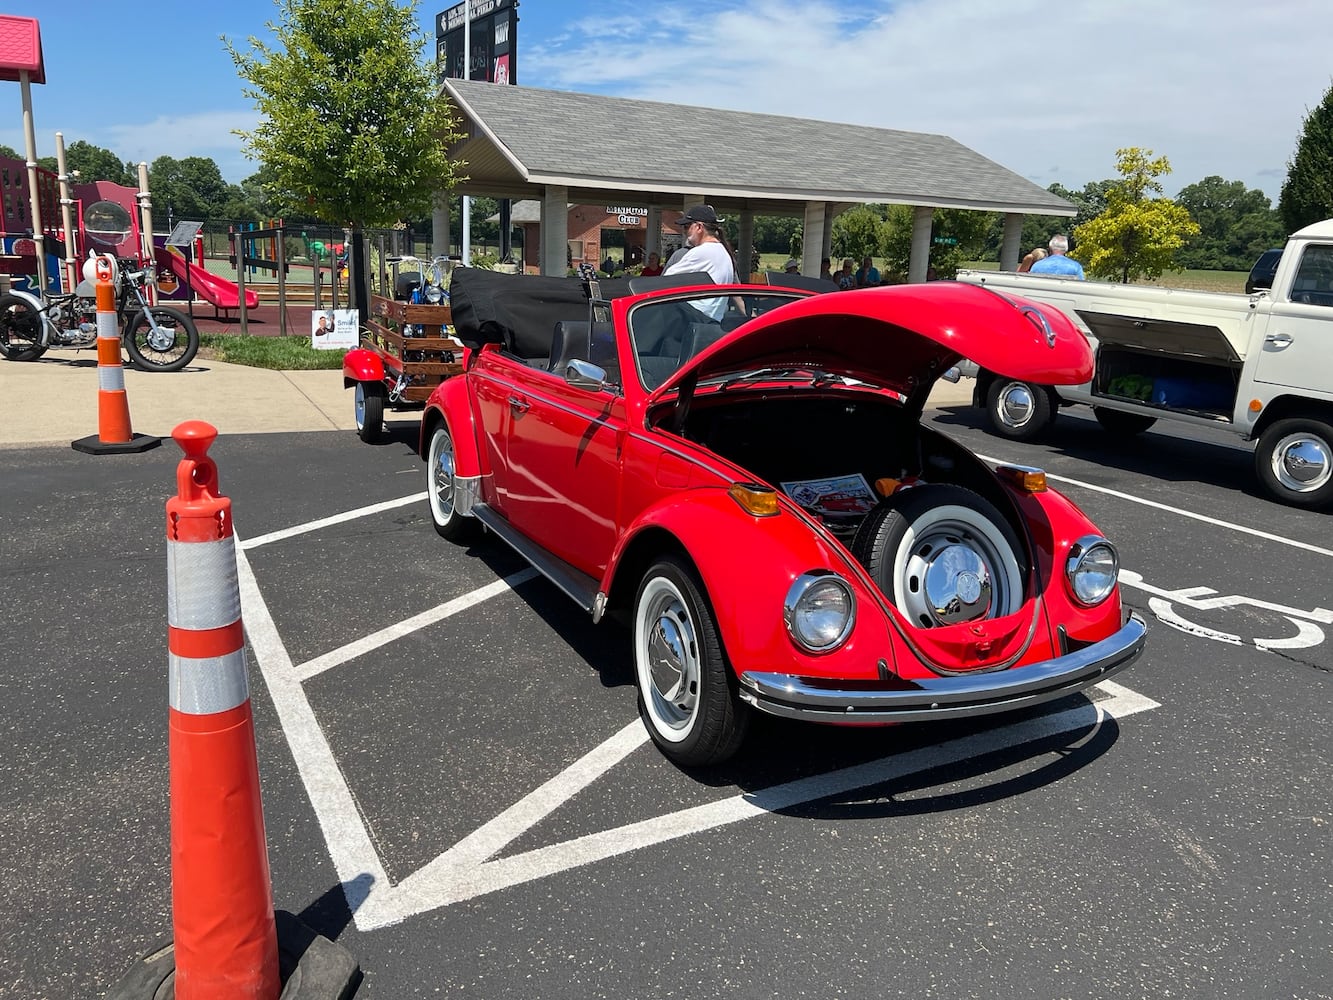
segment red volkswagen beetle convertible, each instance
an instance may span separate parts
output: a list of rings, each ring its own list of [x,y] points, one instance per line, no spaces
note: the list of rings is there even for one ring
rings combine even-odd
[[[464,373],[441,384],[429,399],[421,426],[431,515],[438,534],[455,541],[483,526],[505,541],[597,620],[616,608],[629,616],[640,714],[664,754],[685,766],[720,762],[741,745],[752,711],[830,724],[865,725],[966,717],[1022,708],[1079,691],[1129,665],[1142,651],[1146,626],[1120,606],[1116,549],[1072,502],[1048,487],[1040,469],[991,466],[920,420],[932,384],[965,355],[990,370],[1044,384],[1076,384],[1090,378],[1092,359],[1085,338],[1057,311],[973,286],[942,282],[819,295],[767,286],[714,286],[701,276],[603,282],[519,277],[462,270],[451,289],[456,330],[470,349]]]

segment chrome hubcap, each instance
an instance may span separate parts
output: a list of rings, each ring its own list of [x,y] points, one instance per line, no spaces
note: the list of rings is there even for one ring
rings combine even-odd
[[[354,390],[354,411],[355,423],[358,430],[361,430],[365,424],[365,390],[363,384],[357,383]]]
[[[1006,425],[1012,427],[1021,427],[1031,420],[1034,412],[1034,401],[1029,387],[1020,383],[1014,383],[1006,386],[999,395],[999,416]]]
[[[956,525],[937,527],[916,540],[907,556],[898,589],[901,606],[911,621],[924,627],[935,627],[985,619],[1003,613],[1007,600],[1005,577],[995,569],[1002,561],[990,540]]]
[[[691,621],[684,606],[671,589],[663,585],[644,610],[644,624],[647,629],[646,641],[647,677],[650,685],[651,713],[665,726],[678,730],[689,727],[698,701],[699,668],[697,647]]]
[[[1275,477],[1285,489],[1303,493],[1313,492],[1328,484],[1333,475],[1333,464],[1329,442],[1303,434],[1292,434],[1279,441],[1273,452],[1272,469]]]
[[[431,465],[433,472],[431,479],[431,497],[437,520],[442,524],[448,521],[453,514],[454,480],[455,468],[452,441],[447,432],[438,432],[432,442],[432,450]]]

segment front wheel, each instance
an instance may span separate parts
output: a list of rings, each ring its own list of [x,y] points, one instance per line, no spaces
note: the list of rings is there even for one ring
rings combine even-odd
[[[1045,387],[1024,381],[997,376],[987,390],[987,415],[990,426],[996,433],[1011,440],[1026,441],[1035,439],[1053,423],[1056,413],[1050,393]]]
[[[47,349],[42,344],[42,318],[32,307],[31,303],[18,295],[6,294],[0,297],[0,355],[11,361],[29,361],[39,358]]]
[[[158,372],[171,372],[181,370],[193,360],[199,349],[199,334],[192,320],[186,315],[173,308],[162,306],[154,306],[146,310],[141,309],[130,319],[123,333],[124,345],[133,363],[142,370]],[[148,319],[151,311],[152,322]]]
[[[355,384],[354,397],[354,415],[357,432],[361,441],[371,444],[379,442],[383,436],[383,411],[385,398],[383,386],[378,384],[360,381]]]
[[[1256,473],[1266,491],[1280,502],[1307,509],[1319,509],[1333,505],[1333,426],[1322,420],[1302,418],[1278,420],[1261,435],[1255,453]]]
[[[663,754],[681,766],[715,765],[731,757],[742,743],[748,727],[749,711],[735,695],[728,665],[709,603],[693,570],[678,558],[668,557],[652,566],[643,577],[635,600],[633,641],[639,712],[650,735]]]

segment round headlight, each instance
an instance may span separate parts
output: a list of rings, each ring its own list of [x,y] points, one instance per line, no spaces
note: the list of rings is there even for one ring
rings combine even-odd
[[[1113,591],[1118,579],[1118,556],[1110,542],[1099,536],[1085,536],[1077,541],[1071,549],[1066,565],[1066,572],[1073,595],[1078,602],[1086,606],[1094,606],[1106,600]]]
[[[441,287],[437,285],[427,285],[425,291],[425,297],[428,303],[433,304],[437,304],[441,302],[443,298],[443,291]]]
[[[792,585],[784,602],[784,620],[791,638],[806,651],[817,653],[828,652],[841,646],[849,636],[855,619],[855,599],[849,586],[838,576],[825,572],[804,573]]]

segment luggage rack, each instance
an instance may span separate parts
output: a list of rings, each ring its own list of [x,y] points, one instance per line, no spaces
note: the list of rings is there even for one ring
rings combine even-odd
[[[367,330],[362,333],[361,347],[379,355],[385,367],[386,377],[393,376],[396,385],[387,387],[397,398],[392,402],[424,402],[443,380],[463,371],[462,356],[464,345],[450,334],[452,318],[449,305],[413,304],[372,294]]]

